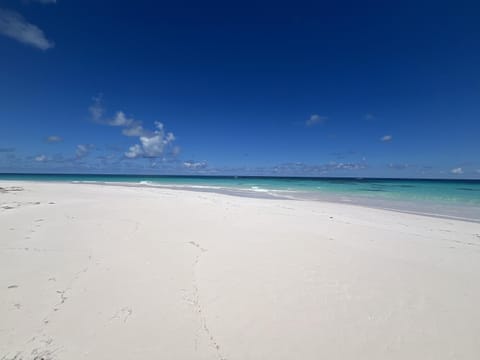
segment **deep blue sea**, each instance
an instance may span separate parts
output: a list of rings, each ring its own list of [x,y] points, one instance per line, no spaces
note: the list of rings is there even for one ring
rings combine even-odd
[[[150,186],[178,187],[188,190],[196,190],[227,193],[244,196],[268,197],[336,201],[369,205],[385,208],[408,210],[426,213],[451,215],[466,218],[480,219],[480,180],[435,180],[413,179],[333,178],[266,177],[235,176],[166,176],[144,175],[96,175],[74,174],[0,174],[0,180],[23,180],[58,182],[116,183],[125,185]]]

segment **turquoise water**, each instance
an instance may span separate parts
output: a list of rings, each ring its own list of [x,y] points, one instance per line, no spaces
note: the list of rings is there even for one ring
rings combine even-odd
[[[412,179],[381,179],[327,178],[272,177],[192,176],[115,175],[53,174],[0,174],[0,180],[7,180],[112,184],[130,186],[179,188],[187,190],[214,192],[238,196],[257,197],[304,200],[316,200],[336,202],[367,206],[398,211],[409,212],[480,222],[480,180],[434,180]]]
[[[372,198],[389,200],[430,201],[445,203],[462,204],[480,206],[480,180],[431,180],[409,179],[366,179],[344,178],[303,178],[281,177],[237,177],[167,176],[135,175],[100,175],[66,174],[0,174],[0,180],[27,180],[42,181],[120,183],[140,184],[144,186],[175,186],[222,190],[235,189],[260,193],[282,194],[290,196],[301,195],[303,199],[308,196],[315,198],[338,196]]]

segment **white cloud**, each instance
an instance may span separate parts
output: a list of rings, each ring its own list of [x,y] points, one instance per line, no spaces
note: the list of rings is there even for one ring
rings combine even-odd
[[[132,159],[142,157],[154,158],[162,156],[165,152],[165,148],[171,145],[175,140],[174,134],[170,132],[165,132],[162,122],[155,122],[155,131],[150,131],[144,128],[142,121],[127,117],[123,111],[118,111],[113,118],[104,118],[105,109],[102,104],[102,96],[93,97],[94,102],[89,108],[93,120],[101,124],[118,127],[122,127],[122,134],[129,137],[138,137],[140,143],[130,146],[128,150],[124,153],[125,157]],[[173,148],[172,154],[177,155],[180,149]]]
[[[63,140],[60,136],[52,135],[53,136],[48,136],[46,140],[49,143],[57,143],[63,141]]]
[[[43,154],[35,157],[35,161],[40,162],[45,162],[47,160],[47,156]]]
[[[172,155],[177,156],[180,154],[181,150],[182,149],[178,146],[174,146],[172,150]],[[480,169],[478,172],[480,173]]]
[[[37,48],[42,50],[46,50],[54,47],[54,43],[47,39],[45,35],[41,29],[34,25],[29,23],[21,14],[10,10],[0,9],[0,34],[11,38],[23,43]]]
[[[463,174],[463,169],[460,167],[456,168],[451,169],[450,173],[451,172],[453,174],[458,175]]]
[[[399,170],[403,170],[408,168],[409,166],[409,164],[393,163],[389,163],[388,166],[389,168]]]
[[[375,115],[371,113],[368,113],[364,115],[364,119],[367,120],[373,120],[375,119]]]
[[[115,116],[115,117],[107,121],[108,125],[115,126],[119,126],[123,127],[130,126],[134,121],[133,119],[129,119],[122,111],[118,111]]]
[[[135,122],[130,125],[130,126],[122,130],[122,134],[123,134],[126,136],[134,136],[139,137],[146,133],[144,129],[140,122],[136,121]]]
[[[205,161],[199,162],[189,161],[185,161],[183,164],[184,167],[194,170],[203,169],[207,167],[207,163]]]
[[[93,104],[89,107],[89,111],[93,121],[102,124],[112,126],[124,127],[127,128],[122,131],[126,136],[139,136],[141,135],[136,135],[141,128],[141,122],[127,117],[123,111],[117,111],[113,118],[104,118],[105,110],[103,103],[103,97],[101,93],[97,96],[93,97]]]
[[[360,171],[368,168],[368,164],[364,163],[354,163],[332,162],[321,164],[309,164],[298,162],[294,163],[286,163],[271,167],[264,167],[253,169],[256,174],[269,174],[274,173],[286,175],[304,176],[319,175],[323,175],[331,173],[343,173],[351,171]]]
[[[128,158],[133,158],[140,157],[143,153],[142,147],[138,144],[134,144],[136,145],[131,146],[127,152],[125,152],[125,156]]]
[[[155,122],[157,129],[150,135],[140,136],[140,140],[143,152],[142,153],[144,157],[158,157],[162,155],[164,151],[164,148],[175,140],[175,136],[170,132],[165,134],[163,127],[163,124],[159,122]]]
[[[140,137],[140,141],[144,150],[144,154],[149,157],[155,157],[161,155],[163,152],[164,143],[161,135],[157,135],[150,137],[144,136]]]
[[[99,96],[93,97],[93,104],[89,107],[89,111],[92,117],[92,118],[95,122],[99,122],[102,118],[105,111],[105,110],[102,104],[102,96],[101,94],[97,95]]]
[[[379,139],[383,142],[388,142],[392,140],[393,138],[393,136],[391,135],[385,135]]]
[[[309,119],[306,120],[305,125],[308,127],[316,125],[316,124],[320,124],[326,121],[327,119],[327,117],[318,115],[319,114],[312,114]]]
[[[90,151],[94,148],[94,145],[90,144],[78,144],[76,148],[76,155],[77,159],[80,159],[85,157],[89,155]]]
[[[364,164],[352,163],[341,163],[331,162],[324,167],[329,170],[357,170],[365,168],[365,166]]]

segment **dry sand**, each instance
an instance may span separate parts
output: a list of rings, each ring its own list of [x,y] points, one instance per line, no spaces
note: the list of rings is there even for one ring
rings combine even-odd
[[[213,359],[383,359],[480,359],[480,224],[392,212],[348,205],[317,202],[243,198],[217,194],[175,190],[91,185],[1,181],[0,199],[0,359]]]

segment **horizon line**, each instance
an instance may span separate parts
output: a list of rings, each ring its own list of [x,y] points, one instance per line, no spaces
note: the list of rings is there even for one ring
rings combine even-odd
[[[135,176],[139,177],[143,176],[156,177],[176,177],[221,178],[268,178],[313,179],[339,179],[362,180],[409,180],[440,181],[480,181],[480,178],[435,178],[395,177],[375,177],[353,176],[309,176],[287,175],[222,175],[200,174],[144,174],[140,173],[136,174],[118,173],[47,173],[13,172],[0,172],[0,177],[4,175],[29,175],[52,176],[73,176],[77,175],[84,176]]]

